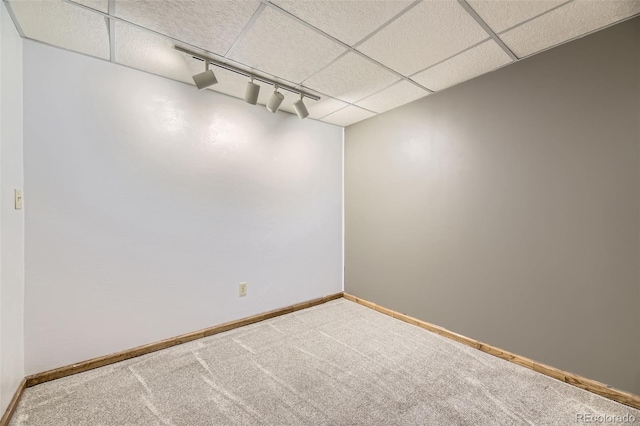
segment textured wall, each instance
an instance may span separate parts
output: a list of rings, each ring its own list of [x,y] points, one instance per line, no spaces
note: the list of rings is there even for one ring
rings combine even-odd
[[[193,87],[112,64],[25,41],[25,183],[30,203],[26,215],[26,300],[25,345],[27,373],[33,373],[341,291],[342,287],[342,128],[284,113],[271,114],[261,107],[209,91],[199,92]],[[238,282],[248,281],[248,296],[238,298]]]
[[[23,339],[24,291],[24,210],[14,210],[14,189],[23,187],[23,126],[22,53],[23,43],[4,5],[0,3],[0,202],[0,391],[0,413],[3,413],[24,375],[24,343]]]
[[[346,226],[345,291],[530,358],[640,394],[640,248],[640,152],[640,19],[634,19],[347,128],[345,132],[345,204]]]

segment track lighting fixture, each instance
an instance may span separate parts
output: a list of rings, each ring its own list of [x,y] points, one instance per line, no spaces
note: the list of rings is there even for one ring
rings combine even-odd
[[[260,86],[253,82],[253,76],[247,84],[244,100],[249,104],[256,105],[259,96]]]
[[[205,60],[205,71],[201,73],[197,74],[192,77],[196,85],[199,90],[203,90],[213,85],[217,84],[217,80],[213,71],[209,69],[209,62]]]
[[[300,119],[302,119],[306,118],[309,114],[308,110],[303,102],[303,96],[304,95],[300,94],[300,99],[296,101],[293,103],[293,107],[297,115]]]
[[[281,104],[284,99],[284,95],[283,95],[279,92],[278,91],[278,85],[274,85],[274,91],[268,102],[266,107],[269,112],[275,113],[277,112]]]
[[[194,58],[205,62],[205,71],[201,73],[194,75],[193,79],[198,89],[203,90],[218,83],[213,71],[209,69],[211,64],[224,69],[250,78],[245,91],[244,101],[256,106],[261,86],[254,82],[254,79],[274,86],[274,91],[269,100],[266,106],[267,110],[273,113],[277,112],[284,99],[284,95],[278,91],[281,89],[300,95],[300,99],[293,103],[293,108],[300,119],[306,118],[309,113],[303,101],[304,97],[314,100],[319,101],[320,97],[303,91],[300,89],[281,83],[227,63],[188,50],[178,46],[174,46],[175,50],[186,54]]]

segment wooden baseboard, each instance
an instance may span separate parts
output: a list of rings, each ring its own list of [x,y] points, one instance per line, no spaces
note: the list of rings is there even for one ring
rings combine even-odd
[[[132,358],[216,334],[261,321],[325,303],[342,297],[344,293],[340,292],[331,295],[249,317],[174,337],[157,342],[141,346],[131,349],[95,358],[74,364],[31,375],[26,377],[26,388],[42,383],[86,371]]]
[[[11,420],[20,400],[24,390],[26,386],[26,379],[23,379],[20,383],[4,414],[0,420],[0,426],[8,426]]]
[[[456,341],[479,350],[527,368],[588,391],[640,410],[640,397],[631,393],[611,388],[604,384],[578,375],[560,370],[555,368],[509,352],[453,332],[446,329],[417,319],[380,306],[376,304],[346,293],[344,293],[344,298],[382,313]]]

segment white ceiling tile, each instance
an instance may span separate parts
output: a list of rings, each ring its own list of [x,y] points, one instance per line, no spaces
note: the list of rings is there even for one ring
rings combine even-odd
[[[376,112],[381,113],[408,103],[428,95],[428,92],[405,80],[403,80],[357,103],[357,105]]]
[[[321,121],[340,126],[345,127],[376,115],[376,114],[354,106],[349,106],[329,115],[321,119]]]
[[[310,118],[319,119],[324,117],[332,113],[349,105],[349,104],[333,98],[327,97],[321,98],[321,100],[310,106],[308,108],[310,114],[309,116]]]
[[[110,57],[108,26],[104,17],[94,12],[60,1],[13,0],[10,3],[15,15],[23,30],[26,37],[74,51],[106,59]]]
[[[252,26],[243,36],[230,54],[230,58],[251,67],[292,82],[299,83],[329,63],[345,51],[343,47],[298,22],[284,13],[271,7],[266,7]]]
[[[108,13],[108,0],[71,0],[72,2],[80,4],[99,11],[104,13]]]
[[[347,44],[353,45],[374,31],[402,10],[410,5],[413,1],[372,1],[366,0],[344,1],[310,0],[301,1],[297,0],[273,0],[275,4],[319,29]]]
[[[464,9],[457,1],[423,1],[362,44],[357,49],[387,66],[405,75],[409,75],[424,69],[453,55],[483,40],[488,39],[488,35]]]
[[[355,53],[349,52],[332,64],[304,82],[306,86],[347,102],[355,102],[399,80],[398,76]]]
[[[576,0],[500,35],[500,37],[517,56],[523,57],[574,38],[634,15],[640,13],[640,1],[636,0]]]
[[[493,31],[498,33],[543,13],[568,1],[566,0],[503,0],[499,1],[493,0],[467,0],[470,5]]]
[[[415,81],[424,86],[432,90],[441,90],[490,71],[501,66],[511,62],[511,58],[500,48],[496,42],[490,40],[484,43],[430,68],[411,77]]]
[[[121,64],[176,80],[193,84],[191,77],[195,73],[204,71],[204,64],[187,56],[173,49],[174,43],[163,37],[138,28],[128,24],[121,23],[116,21],[114,37],[115,43],[115,61]]]
[[[257,9],[260,3],[256,0],[238,0],[234,1],[220,0],[213,1],[203,0],[117,0],[115,7],[115,16],[204,49],[223,56],[234,42]]]

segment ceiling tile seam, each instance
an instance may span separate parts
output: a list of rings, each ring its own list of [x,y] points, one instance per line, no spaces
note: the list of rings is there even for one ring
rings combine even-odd
[[[103,61],[108,63],[112,63],[110,60],[103,57],[97,56],[63,47],[46,42],[26,36],[25,35],[24,39],[39,44],[56,49],[59,49],[63,51],[84,56],[90,58]],[[126,65],[117,62],[113,62],[113,64],[118,65],[124,66],[128,68],[135,69]],[[153,74],[142,70],[138,70],[149,74]],[[173,80],[167,76],[166,78]]]
[[[327,117],[332,114],[336,113],[343,110],[348,107],[352,105],[350,103],[349,105],[345,105],[345,106],[338,109],[327,114],[317,119],[320,120],[321,120]]]
[[[375,115],[379,115],[380,113],[371,110],[354,104],[349,102],[341,101],[342,102],[349,104],[347,105],[346,105],[321,117],[317,120],[321,120],[333,114],[343,110],[351,106],[364,110],[371,113]]]
[[[367,110],[364,108],[362,108],[352,104],[349,104],[334,111],[319,118],[319,120],[322,120],[331,115],[339,112],[351,106],[353,106],[367,111],[372,113],[376,115],[378,115],[379,114],[369,110]]]
[[[323,66],[319,69],[301,81],[300,84],[303,84],[308,80],[326,69],[332,65],[340,59],[349,53],[350,53],[350,50],[345,50],[345,51],[327,64]]]
[[[419,70],[409,75],[408,78],[411,78],[421,73],[439,65],[447,61],[468,51],[479,46],[493,39],[489,37],[468,47],[463,50],[452,55],[444,59],[426,67],[426,68]],[[511,63],[513,62],[508,62]]]
[[[403,76],[403,80],[404,80],[414,85],[419,88],[424,90],[431,94],[435,93],[435,91],[420,84],[409,78],[410,77]]]
[[[115,21],[111,17],[112,16],[115,16],[116,4],[116,0],[108,0],[108,14],[111,16],[108,18],[109,39],[110,53],[110,61],[115,63]]]
[[[474,77],[461,81],[459,81],[451,85],[439,90],[437,93],[439,93],[443,91],[448,90],[459,85],[463,84],[482,76],[496,71],[504,67],[514,64],[517,61],[510,61],[495,68],[488,71],[483,72],[480,74],[474,76]]]
[[[550,9],[545,11],[512,26],[508,28],[497,33],[495,33],[499,36],[508,32],[525,24],[529,22],[545,15],[555,10],[568,4],[573,2],[575,0],[569,0],[567,1],[562,3]]]
[[[357,107],[364,108],[359,105],[356,104],[360,102],[361,102],[385,90],[391,88],[391,87],[400,83],[404,81],[405,80],[398,80],[368,95],[358,100],[354,101],[354,105],[355,103]]]
[[[7,0],[3,0],[3,2],[16,29],[21,38],[27,38],[19,22],[16,17],[12,8],[12,5]]]
[[[608,24],[585,33],[563,41],[530,54],[522,57],[520,60],[526,59],[531,57],[562,45],[588,36],[597,32],[604,30],[620,23],[640,17],[640,13],[636,13],[636,14],[626,17],[614,22]]]
[[[253,14],[240,33],[236,38],[232,44],[224,55],[225,59],[229,57],[246,34],[253,26],[262,13],[265,8],[266,7],[264,3],[260,3],[256,10],[255,10]]]
[[[150,29],[115,16],[110,16],[106,13],[72,1],[70,0],[61,0],[67,3],[83,9],[109,18],[112,20],[128,25],[171,41],[174,43],[189,47],[198,51],[214,57],[218,60],[223,63],[237,64],[241,68],[243,67],[248,70],[257,74],[260,74],[272,80],[280,82],[291,86],[295,88],[307,89],[311,92],[320,94],[324,97],[327,95],[312,89],[302,86],[297,83],[288,80],[249,66],[238,61],[233,60],[207,50],[203,48]]]
[[[405,80],[419,87],[432,93],[433,91],[408,78],[395,70],[381,63],[343,42],[330,35],[305,21],[300,18],[268,0],[259,0],[263,3],[270,6],[293,19],[299,23],[314,31],[354,53],[394,74],[400,78]]]
[[[459,82],[440,90],[439,92],[449,89],[456,86],[467,82],[478,77],[497,71],[503,68],[518,62],[559,46],[563,44],[568,43],[587,36],[610,27],[635,18],[640,17],[640,13],[627,17],[597,29],[595,29],[589,32],[565,41],[559,43],[544,49],[522,57],[518,61],[514,61],[508,62],[497,67],[493,69],[476,76],[471,79],[464,80]]]
[[[110,61],[115,63],[115,21],[109,18],[104,18],[108,21],[109,41]]]
[[[355,48],[368,40],[382,30],[416,6],[422,2],[422,0],[416,0],[405,8],[392,17],[372,32],[351,46]]]
[[[503,51],[509,55],[513,61],[517,61],[518,58],[489,26],[484,21],[472,7],[468,4],[466,0],[457,0],[458,2],[475,21],[482,27],[497,44],[501,47]]]
[[[548,50],[552,49],[561,45],[587,36],[610,27],[635,18],[640,16],[640,12],[633,15],[611,23],[605,26],[593,30],[570,39],[569,39],[523,57],[515,61],[508,62],[472,78],[474,79],[481,76],[482,76],[513,64],[527,58],[531,57]],[[409,78],[438,65],[475,47],[476,47],[492,38],[488,38],[446,59],[415,73],[410,75]],[[455,84],[439,91],[438,92],[446,90],[469,81],[471,79],[468,79]],[[381,90],[355,102],[360,102],[371,96],[372,96],[385,89],[381,89]],[[398,81],[388,86],[387,88],[399,83]],[[565,5],[573,1],[571,0],[568,2],[562,4]],[[358,105],[353,105],[360,107],[358,108],[367,109]],[[377,115],[382,114],[376,112]]]
[[[206,52],[211,55],[218,57],[221,60],[225,60],[224,56],[216,53],[210,52],[200,47],[187,42],[182,41],[168,35],[148,28],[116,16],[112,16],[107,13],[97,10],[82,4],[80,4],[70,0],[62,0],[62,1],[75,7],[77,7],[93,13],[101,15],[115,21],[132,26],[136,28],[147,32],[170,40],[175,43],[179,43],[185,46],[188,46],[197,50]]]

